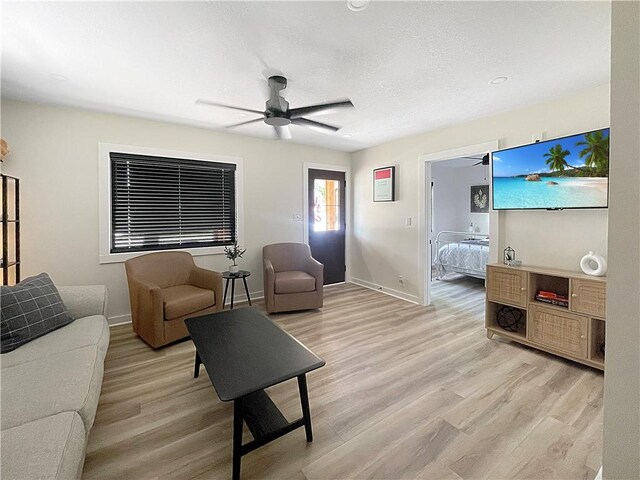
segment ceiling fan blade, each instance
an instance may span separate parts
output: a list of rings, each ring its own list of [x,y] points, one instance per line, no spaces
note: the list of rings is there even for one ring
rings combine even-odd
[[[254,119],[238,123],[226,126],[225,128],[227,129],[241,126],[258,122],[261,122],[265,119],[263,118],[256,118],[258,119]]]
[[[299,118],[309,114],[322,114],[331,113],[338,110],[346,108],[353,108],[354,106],[349,99],[344,99],[346,100],[335,101],[323,104],[314,105],[310,106],[291,109],[289,111],[291,119]]]
[[[473,165],[474,166],[481,165],[488,166],[490,163],[490,157],[488,153],[484,155],[481,160]],[[461,157],[463,158],[474,159],[478,159],[475,157]]]
[[[320,131],[324,133],[332,133],[337,131],[342,127],[338,127],[318,122],[304,118],[293,118],[290,122],[296,125],[307,127]]]
[[[288,140],[292,138],[291,133],[288,126],[274,126],[274,128],[277,138],[281,140]]]
[[[227,108],[245,112],[258,114],[265,115],[263,111],[254,110],[241,107],[232,106],[220,103],[210,101],[203,99],[199,99],[195,101],[198,104],[202,104],[212,106]]]

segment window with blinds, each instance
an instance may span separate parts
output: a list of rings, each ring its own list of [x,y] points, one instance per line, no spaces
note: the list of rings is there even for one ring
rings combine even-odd
[[[115,253],[231,245],[237,240],[236,217],[236,165],[231,163],[221,163],[206,161],[170,158],[115,152],[110,152],[111,188],[111,239],[110,252]]]

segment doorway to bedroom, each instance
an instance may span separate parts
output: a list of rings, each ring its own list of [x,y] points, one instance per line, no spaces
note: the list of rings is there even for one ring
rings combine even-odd
[[[490,221],[489,217],[490,197],[489,186],[491,175],[488,155],[484,152],[430,163],[427,173],[431,204],[428,227],[428,240],[431,246],[427,267],[428,279],[431,283],[432,299],[436,301],[440,298],[453,297],[463,302],[466,294],[475,299],[479,290],[483,290],[486,266],[489,260]]]

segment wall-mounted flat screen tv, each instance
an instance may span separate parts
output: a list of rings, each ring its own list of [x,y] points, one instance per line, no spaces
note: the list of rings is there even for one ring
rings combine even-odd
[[[608,207],[609,138],[609,128],[598,130],[498,151],[492,153],[492,174],[493,208],[497,210],[555,209],[583,209],[604,208]]]

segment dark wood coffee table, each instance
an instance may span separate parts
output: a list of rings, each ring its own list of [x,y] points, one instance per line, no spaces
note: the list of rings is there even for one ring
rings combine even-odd
[[[196,348],[194,377],[198,377],[200,365],[204,365],[215,390],[222,401],[234,401],[232,479],[240,479],[241,457],[262,446],[304,425],[307,442],[312,442],[313,438],[306,377],[306,373],[324,366],[325,362],[292,336],[283,330],[267,317],[252,307],[220,312],[196,318],[187,319],[185,323]],[[289,423],[264,390],[264,389],[290,379],[297,377],[301,401],[302,418]],[[243,420],[247,425],[255,440],[242,445]]]

